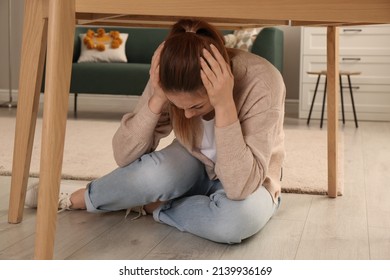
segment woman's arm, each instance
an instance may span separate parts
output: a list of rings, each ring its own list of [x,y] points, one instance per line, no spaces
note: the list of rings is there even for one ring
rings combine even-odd
[[[245,74],[245,79],[242,78],[241,83],[249,83],[245,86],[240,85],[241,104],[239,117],[233,97],[233,77],[230,67],[215,48],[211,46],[212,54],[204,50],[204,59],[201,59],[202,66],[201,77],[215,111],[216,121],[215,136],[217,151],[217,157],[215,171],[222,183],[228,198],[237,200],[243,199],[252,193],[263,183],[267,176],[270,161],[274,151],[278,148],[278,140],[281,135],[283,116],[284,84],[279,74],[269,64],[265,64],[265,71],[248,70]],[[259,80],[259,76],[264,77]]]
[[[120,126],[114,135],[112,143],[113,147],[114,158],[119,167],[126,166],[146,153],[149,153],[156,149],[160,140],[168,135],[172,130],[169,115],[167,110],[163,109],[160,114],[155,114],[149,107],[149,101],[151,100],[152,92],[150,82],[149,82],[134,111],[134,112],[125,114],[122,119]]]
[[[279,134],[280,119],[282,118],[283,112],[275,108],[270,108],[263,112],[260,112],[242,122],[238,121],[226,127],[220,128],[216,127],[215,132],[217,152],[215,171],[222,183],[226,193],[229,198],[235,200],[245,199],[249,195],[253,193],[257,188],[263,184],[269,171],[270,161],[277,145]]]
[[[201,63],[201,76],[203,84],[205,87],[211,104],[214,108],[215,112],[216,127],[225,127],[237,121],[237,112],[233,97],[234,78],[230,66],[224,59],[215,46],[211,45],[210,47],[213,55],[205,49],[203,51],[204,58],[200,57]]]
[[[122,119],[121,124],[114,136],[113,143],[114,158],[119,166],[125,166],[137,159],[144,154],[153,151],[157,146],[161,138],[165,137],[171,132],[172,128],[170,124],[169,115],[166,109],[167,99],[159,84],[159,68],[160,54],[163,44],[161,44],[154,53],[151,64],[150,72],[150,79],[144,91],[134,112],[125,115]]]

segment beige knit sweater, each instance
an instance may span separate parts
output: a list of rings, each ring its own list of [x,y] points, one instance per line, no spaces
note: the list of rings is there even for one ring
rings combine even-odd
[[[215,138],[217,150],[217,158],[215,164],[200,152],[200,147],[186,147],[189,152],[204,163],[210,179],[218,178],[222,183],[228,198],[235,200],[243,199],[255,191],[260,185],[264,185],[276,202],[281,190],[280,180],[283,161],[285,156],[283,123],[284,115],[285,87],[281,74],[268,61],[253,54],[242,51],[237,51],[236,55],[232,58],[233,72],[235,79],[233,94],[238,114],[238,121],[226,127],[215,127]],[[172,128],[168,111],[164,111],[159,115],[152,113],[148,106],[148,101],[153,92],[149,82],[134,112],[124,115],[119,128],[113,138],[113,145],[114,157],[118,165],[122,167],[127,165],[146,153],[153,151],[157,146],[160,139],[170,134]],[[201,143],[203,135],[199,135],[197,143]]]

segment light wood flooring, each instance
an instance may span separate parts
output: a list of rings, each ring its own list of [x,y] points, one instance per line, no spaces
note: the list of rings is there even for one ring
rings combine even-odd
[[[101,214],[90,214],[83,211],[68,211],[58,214],[57,231],[54,259],[241,259],[270,259],[285,260],[302,259],[306,260],[327,259],[335,260],[342,259],[358,260],[381,259],[390,260],[390,122],[360,122],[360,127],[356,130],[352,121],[348,121],[343,129],[345,145],[345,176],[345,187],[344,195],[335,199],[317,195],[283,194],[281,208],[262,231],[240,244],[234,245],[217,244],[177,230],[171,227],[157,223],[149,216],[132,221],[124,218],[124,212]],[[26,209],[23,222],[16,225],[8,224],[7,217],[10,182],[10,177],[0,176],[0,259],[33,259],[36,210]],[[286,118],[285,126],[307,129],[305,121],[292,118]],[[100,116],[102,114],[84,114],[80,112],[78,118]],[[311,121],[310,128],[320,127],[318,121]],[[114,114],[108,117],[120,118]],[[3,111],[0,114],[11,114]]]

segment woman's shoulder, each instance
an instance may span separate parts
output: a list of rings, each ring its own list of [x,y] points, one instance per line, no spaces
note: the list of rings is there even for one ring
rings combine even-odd
[[[233,65],[237,66],[254,67],[262,67],[266,68],[269,67],[273,67],[273,65],[264,58],[256,54],[254,54],[250,52],[238,49],[232,49],[231,52],[231,58]]]
[[[268,103],[268,105],[262,104],[266,107],[281,103],[279,101],[283,98],[285,90],[284,82],[281,73],[272,64],[265,59],[255,54],[240,50],[235,50],[231,57],[232,65],[232,70],[235,82],[234,95],[237,103],[243,105],[249,103],[257,103],[260,99],[263,102]]]
[[[253,83],[254,81],[267,83],[283,83],[283,79],[278,69],[268,61],[264,58],[252,53],[245,51],[237,49],[232,49],[230,53],[231,53],[231,58],[232,72],[235,78],[235,82],[244,83]]]

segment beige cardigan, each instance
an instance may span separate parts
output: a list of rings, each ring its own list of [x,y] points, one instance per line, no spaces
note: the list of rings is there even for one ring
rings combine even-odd
[[[236,55],[232,58],[233,72],[235,79],[233,94],[238,114],[238,121],[226,127],[221,128],[215,127],[215,138],[217,150],[217,158],[215,164],[200,152],[200,147],[186,147],[189,152],[204,163],[210,179],[218,178],[222,183],[228,198],[235,200],[244,199],[262,185],[269,191],[276,202],[281,190],[280,180],[282,164],[285,156],[283,123],[284,117],[285,86],[280,72],[267,61],[253,54],[242,51],[237,51]],[[120,167],[126,166],[144,154],[153,151],[157,146],[160,139],[170,134],[172,128],[168,111],[164,111],[159,115],[152,113],[148,106],[148,101],[153,92],[149,82],[134,112],[124,115],[119,128],[113,138],[113,144],[114,158]],[[198,135],[196,143],[201,143],[202,135]]]

